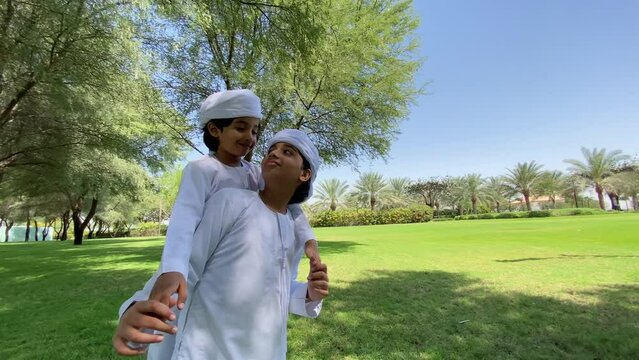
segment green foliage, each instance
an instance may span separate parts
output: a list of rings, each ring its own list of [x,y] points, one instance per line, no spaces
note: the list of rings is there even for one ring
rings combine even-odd
[[[551,210],[552,216],[561,216],[582,215],[597,215],[606,214],[606,211],[598,208],[567,208],[563,209],[559,209]]]
[[[159,225],[158,223],[150,222],[144,222],[135,225],[131,230],[131,237],[136,237],[159,236],[166,236],[167,226],[163,224]],[[160,234],[157,234],[159,230]]]
[[[512,193],[521,193],[524,197],[526,202],[527,210],[530,211],[531,207],[529,203],[529,198],[537,183],[542,175],[542,165],[538,164],[534,161],[529,162],[518,163],[514,169],[508,169],[508,173],[504,178],[505,185],[510,189]]]
[[[548,217],[552,216],[552,214],[550,210],[534,210],[528,212],[528,217],[532,218],[537,217]]]
[[[209,1],[161,2],[158,11],[147,15],[148,27],[156,31],[147,36],[154,39],[148,46],[160,63],[161,74],[157,78],[157,84],[183,116],[193,116],[201,100],[215,90],[253,87],[262,100],[263,114],[256,153],[262,155],[265,141],[281,128],[299,128],[309,132],[326,163],[348,162],[355,164],[363,157],[385,157],[411,102],[420,91],[413,83],[414,76],[422,61],[414,59],[417,42],[414,36],[418,21],[412,12],[410,1],[385,0],[372,2],[355,2],[348,0],[296,1],[292,0],[249,2],[215,0]]]
[[[344,205],[345,199],[348,189],[346,181],[341,180],[334,178],[326,179],[319,183],[319,186],[316,187],[314,196],[318,201],[314,205],[314,207],[321,207],[326,208],[327,206],[330,210],[334,210]]]
[[[607,214],[607,212],[601,209],[585,208],[566,208],[562,209],[542,210],[511,212],[475,214],[461,215],[455,216],[454,220],[466,220],[489,219],[509,219],[532,218],[542,217],[561,216],[586,215],[596,215]]]
[[[424,205],[415,205],[409,207],[375,211],[368,209],[341,209],[333,211],[323,211],[315,214],[309,219],[311,226],[316,227],[348,226],[361,225],[399,224],[425,222],[432,220],[432,209]]]

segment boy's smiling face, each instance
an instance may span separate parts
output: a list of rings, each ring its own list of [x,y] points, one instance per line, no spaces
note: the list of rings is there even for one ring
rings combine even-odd
[[[239,159],[247,154],[255,146],[259,119],[251,117],[241,117],[233,120],[231,124],[220,130],[213,123],[209,123],[207,128],[211,135],[218,139],[219,145],[216,154],[219,156]]]

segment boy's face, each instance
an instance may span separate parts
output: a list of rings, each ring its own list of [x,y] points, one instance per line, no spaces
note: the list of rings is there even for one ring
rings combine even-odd
[[[207,128],[211,135],[217,138],[219,142],[217,153],[223,155],[240,158],[244,156],[253,149],[256,143],[257,130],[259,123],[259,119],[251,117],[243,117],[234,119],[232,123],[222,129],[218,129],[214,124],[209,123]]]
[[[307,169],[303,170],[303,159],[299,151],[293,146],[287,143],[281,142],[273,144],[268,150],[267,154],[262,161],[262,173],[265,180],[273,179],[279,183],[289,183],[299,185],[299,183],[309,180],[311,176],[311,171]]]

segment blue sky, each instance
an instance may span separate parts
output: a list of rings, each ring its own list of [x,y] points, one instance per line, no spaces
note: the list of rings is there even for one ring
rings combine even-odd
[[[401,134],[393,145],[388,161],[361,161],[357,171],[377,171],[388,177],[405,176],[411,178],[479,173],[485,176],[500,175],[518,162],[535,160],[549,169],[566,170],[565,158],[581,158],[580,146],[619,149],[634,157],[639,150],[639,1],[622,0],[580,1],[572,0],[550,1],[474,1],[414,0],[414,11],[421,21],[417,36],[420,43],[419,56],[427,58],[416,77],[417,84],[426,84],[427,94],[417,98],[408,118],[401,125]],[[358,176],[350,166],[322,168],[318,181],[333,177],[345,179],[352,185]]]

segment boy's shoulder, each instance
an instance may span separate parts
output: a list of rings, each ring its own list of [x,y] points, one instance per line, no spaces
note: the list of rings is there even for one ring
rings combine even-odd
[[[219,168],[222,166],[221,162],[214,157],[209,155],[204,155],[188,162],[185,168],[192,168],[202,170],[214,170]]]
[[[258,192],[252,190],[236,188],[222,188],[216,192],[213,196],[219,201],[226,201],[236,206],[247,205],[259,198]]]

